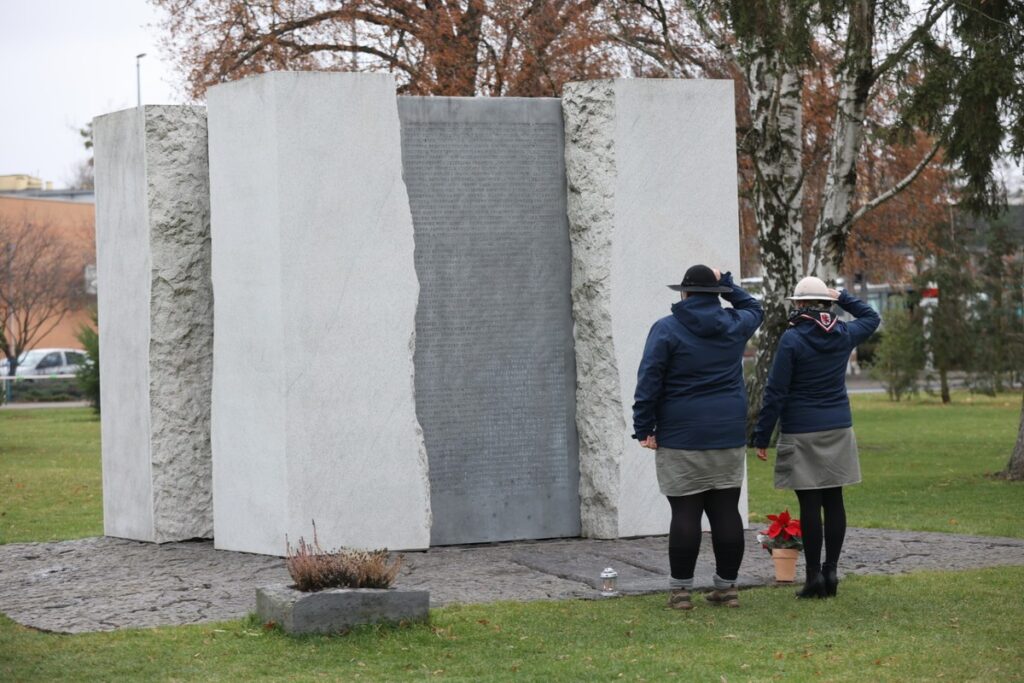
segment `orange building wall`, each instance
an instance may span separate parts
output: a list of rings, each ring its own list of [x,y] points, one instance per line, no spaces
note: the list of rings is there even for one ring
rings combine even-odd
[[[51,225],[66,239],[81,251],[87,263],[95,264],[95,208],[93,203],[63,201],[43,199],[0,196],[0,217],[12,220],[27,220]],[[91,324],[89,306],[95,306],[95,295],[88,297],[86,306],[70,313],[54,329],[33,344],[33,348],[81,348],[80,344],[75,337],[80,324]]]
[[[66,348],[81,349],[82,345],[77,338],[78,329],[83,325],[94,326],[88,310],[78,310],[64,317],[53,331],[43,336],[41,340],[34,344],[34,348]]]

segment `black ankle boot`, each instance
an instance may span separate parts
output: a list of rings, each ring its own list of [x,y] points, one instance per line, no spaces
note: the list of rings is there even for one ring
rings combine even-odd
[[[825,583],[827,596],[832,597],[836,596],[838,584],[837,568],[835,565],[825,564],[822,567],[822,573]]]
[[[804,587],[795,593],[798,599],[814,598],[822,598],[826,597],[826,585],[824,575],[820,572],[808,572]]]

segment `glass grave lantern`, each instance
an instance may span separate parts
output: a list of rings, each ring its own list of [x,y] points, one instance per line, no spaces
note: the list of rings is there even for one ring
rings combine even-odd
[[[613,596],[618,595],[617,586],[617,580],[618,574],[613,568],[609,567],[603,570],[600,575],[601,582],[600,592],[602,596]]]

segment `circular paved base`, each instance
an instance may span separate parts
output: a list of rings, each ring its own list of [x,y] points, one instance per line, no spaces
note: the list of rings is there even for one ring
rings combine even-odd
[[[42,630],[71,633],[209,622],[241,618],[254,610],[256,587],[290,581],[281,558],[215,550],[209,540],[159,545],[109,538],[90,538],[66,542],[0,545],[0,611],[19,623]],[[597,598],[598,574],[609,565],[618,571],[620,593],[635,594],[668,590],[667,537],[662,536],[608,541],[572,539],[433,548],[426,552],[407,552],[397,587],[430,590],[432,608],[454,603],[478,603],[502,600]],[[1024,564],[1024,540],[882,530],[849,529],[839,574],[890,574],[921,570],[950,570]],[[740,586],[773,584],[771,556],[756,543],[754,530],[749,530]],[[710,588],[714,568],[709,535],[705,535],[695,578],[698,590]],[[802,559],[797,579],[802,582]]]

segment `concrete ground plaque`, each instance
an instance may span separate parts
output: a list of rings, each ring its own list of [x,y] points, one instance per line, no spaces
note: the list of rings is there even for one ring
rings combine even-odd
[[[579,535],[578,460],[574,415],[575,373],[570,295],[570,257],[566,207],[561,106],[557,99],[495,99],[399,97],[404,175],[414,224],[416,272],[420,283],[415,362],[416,407],[429,454],[433,545]]]
[[[425,590],[346,588],[332,588],[314,592],[303,592],[285,584],[256,588],[256,612],[262,623],[271,622],[278,625],[288,634],[331,633],[343,632],[363,624],[429,622],[429,592]]]

